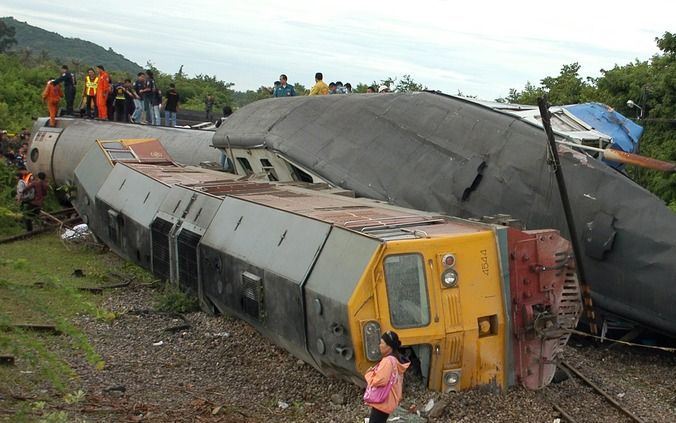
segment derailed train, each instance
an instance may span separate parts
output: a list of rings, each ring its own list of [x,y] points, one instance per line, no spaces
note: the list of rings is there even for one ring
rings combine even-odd
[[[554,374],[555,362],[581,312],[580,295],[569,244],[556,230],[522,231],[505,226],[491,225],[397,207],[371,200],[351,198],[325,185],[246,181],[228,173],[177,165],[157,140],[98,140],[75,167],[73,177],[78,190],[73,204],[94,233],[115,252],[196,294],[204,307],[235,315],[254,325],[261,333],[326,374],[339,376],[363,384],[362,373],[378,359],[380,331],[395,329],[429,389],[451,391],[484,384],[502,388],[518,383],[534,390],[548,384]]]
[[[547,140],[541,127],[512,114],[501,112],[466,99],[429,92],[393,94],[301,97],[257,101],[239,110],[217,130],[212,143],[223,152],[264,149],[275,153],[328,181],[362,196],[383,200],[396,205],[464,217],[476,217],[504,213],[522,221],[528,228],[558,228],[564,236],[576,238],[583,249],[577,259],[583,264],[598,315],[613,323],[619,319],[676,336],[676,215],[658,198],[625,176],[587,154],[564,146],[558,147],[577,233],[569,234],[550,160]]]
[[[430,93],[314,97],[262,100],[237,111],[216,132],[177,130],[100,122],[77,123],[59,118],[55,135],[39,121],[35,125],[29,164],[34,170],[46,169],[58,184],[71,184],[74,167],[95,139],[157,136],[180,163],[196,165],[202,161],[223,162],[223,156],[232,157],[230,169],[241,175],[256,175],[275,181],[327,182],[367,197],[384,200],[402,206],[470,218],[506,212],[532,228],[552,227],[568,233],[550,166],[543,130],[516,117],[464,99]],[[584,249],[580,259],[584,265],[597,313],[604,321],[620,319],[676,335],[676,216],[660,200],[624,176],[585,153],[561,146],[560,153],[578,231],[575,235]],[[41,151],[36,162],[32,161],[35,149]],[[221,150],[219,154],[209,147],[211,143]],[[46,137],[50,141],[41,145],[39,138]],[[195,152],[205,152],[206,160]]]

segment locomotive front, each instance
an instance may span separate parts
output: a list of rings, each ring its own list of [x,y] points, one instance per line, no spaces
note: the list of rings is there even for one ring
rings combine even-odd
[[[579,290],[570,258],[570,244],[555,231],[525,232],[505,227],[480,225],[458,220],[438,224],[408,228],[406,233],[416,235],[415,239],[398,239],[390,233],[364,274],[348,303],[348,311],[355,350],[356,366],[361,374],[381,357],[378,346],[381,332],[395,330],[414,363],[419,364],[420,372],[429,389],[448,392],[484,385],[502,388],[519,383],[531,389],[541,388],[550,382],[555,372],[554,361],[567,341],[571,329],[575,328],[581,309]]]

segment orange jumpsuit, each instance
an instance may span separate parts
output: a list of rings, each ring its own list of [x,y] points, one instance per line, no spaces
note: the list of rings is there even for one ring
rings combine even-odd
[[[99,119],[106,120],[108,119],[107,104],[107,98],[110,91],[110,81],[108,73],[100,70],[98,77],[98,86],[96,92],[96,102],[98,111],[98,115]]]
[[[60,85],[53,85],[50,80],[47,85],[43,91],[42,96],[43,101],[47,104],[49,112],[50,118],[50,126],[55,128],[56,124],[56,116],[60,100],[63,96]]]

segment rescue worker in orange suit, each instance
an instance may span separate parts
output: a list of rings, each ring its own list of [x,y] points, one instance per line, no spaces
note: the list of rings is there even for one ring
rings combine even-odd
[[[85,85],[84,98],[86,99],[85,108],[87,117],[92,118],[94,117],[94,109],[96,106],[96,97],[98,89],[99,77],[96,76],[94,70],[90,67],[87,72],[87,76],[85,78]]]
[[[61,98],[64,96],[61,90],[61,86],[52,84],[52,80],[47,82],[47,85],[43,91],[42,96],[43,101],[47,104],[49,112],[50,118],[50,126],[55,128],[56,124],[56,116]]]
[[[98,115],[99,119],[104,120],[108,120],[108,115],[107,106],[108,96],[111,91],[111,87],[110,80],[109,76],[102,65],[97,65],[98,73],[98,85],[96,93],[96,102],[98,111]]]

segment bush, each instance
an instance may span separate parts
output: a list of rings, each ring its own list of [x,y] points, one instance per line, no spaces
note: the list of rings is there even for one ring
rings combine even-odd
[[[157,310],[165,312],[186,313],[196,311],[200,308],[196,297],[186,294],[173,285],[167,283],[157,298],[157,302],[156,306]]]

